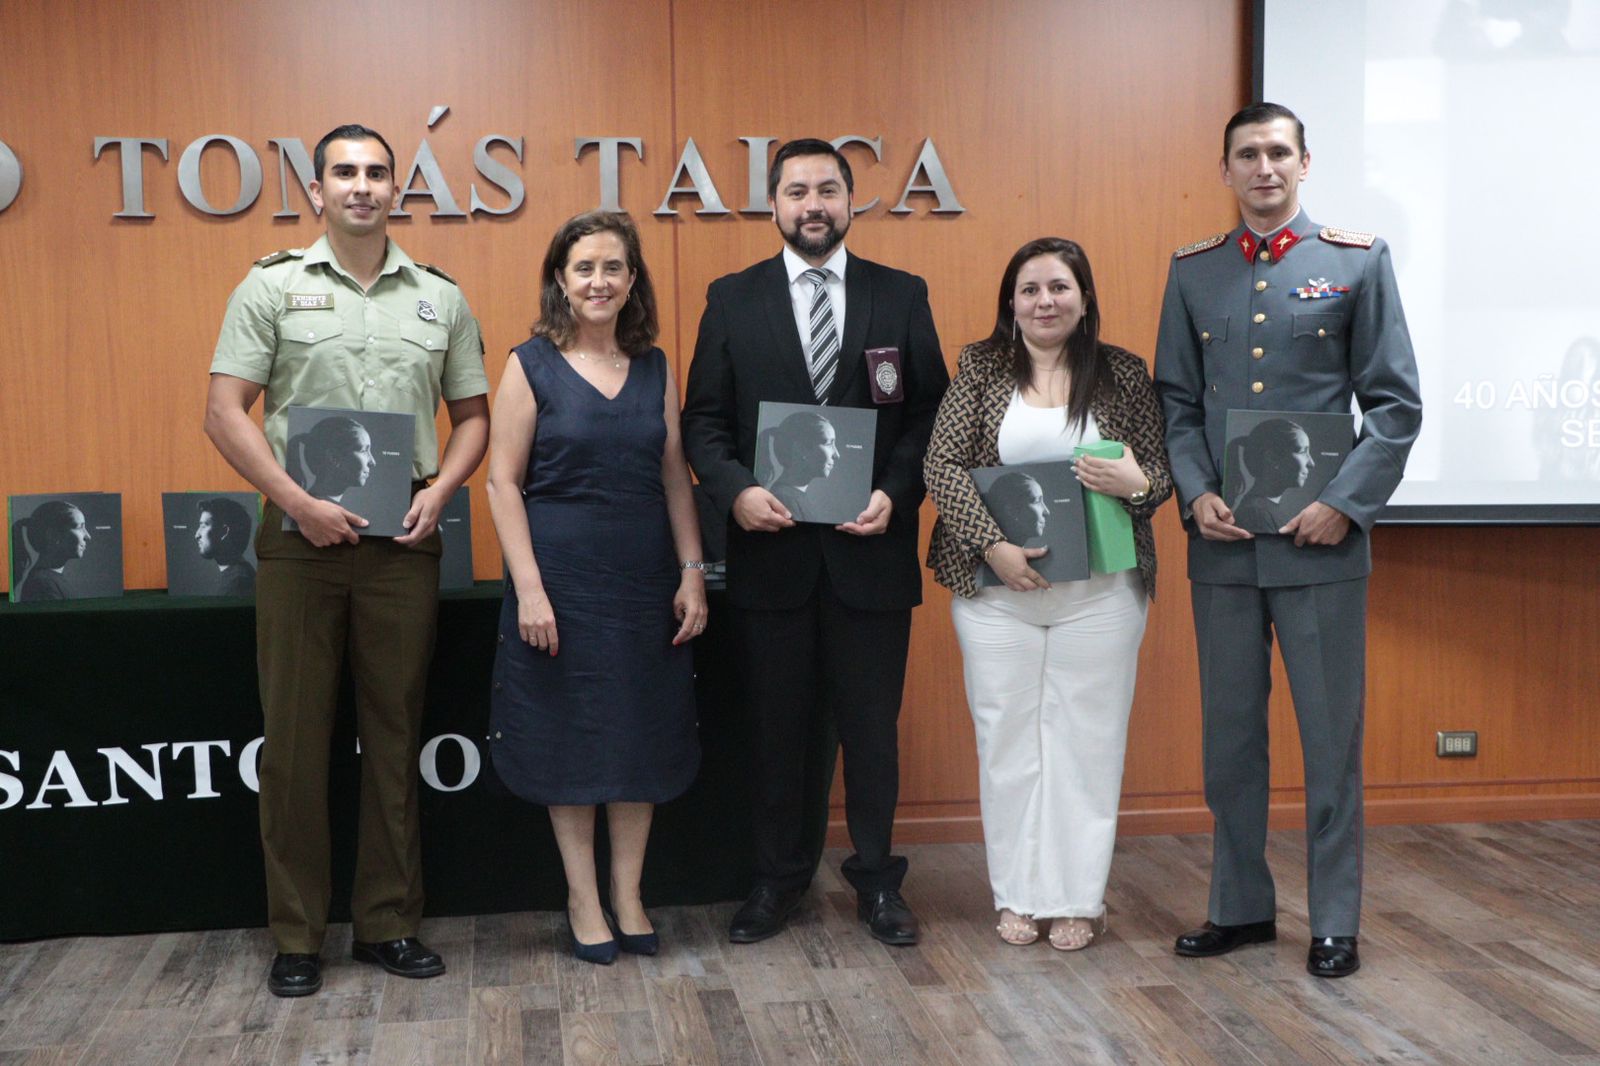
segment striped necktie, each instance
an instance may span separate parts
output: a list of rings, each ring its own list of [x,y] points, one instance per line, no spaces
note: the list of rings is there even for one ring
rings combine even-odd
[[[809,351],[810,375],[815,394],[821,403],[825,403],[837,369],[840,344],[831,302],[826,287],[828,272],[820,267],[805,270],[801,276],[814,285],[809,316],[811,342]]]

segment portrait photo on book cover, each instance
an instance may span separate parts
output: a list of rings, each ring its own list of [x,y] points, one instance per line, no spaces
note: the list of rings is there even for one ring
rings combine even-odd
[[[1264,411],[1232,409],[1227,412],[1224,455],[1223,500],[1233,510],[1235,524],[1251,533],[1274,534],[1319,496],[1337,472],[1354,443],[1354,415],[1345,413]]]
[[[9,496],[11,598],[11,602],[39,602],[118,596],[123,594],[123,564],[121,495],[112,493],[51,493]]]
[[[414,416],[410,414],[290,406],[288,410],[288,438],[284,465],[292,478],[313,497],[334,502],[370,523],[360,531],[363,536],[397,536],[406,532],[401,522],[411,503]],[[298,529],[293,520],[285,516],[283,529]]]
[[[168,591],[170,595],[208,597],[223,596],[250,597],[254,594],[256,571],[254,540],[261,509],[260,495],[254,492],[214,491],[206,492],[163,492],[162,501]]]
[[[871,494],[877,413],[870,409],[793,404],[764,401],[760,404],[754,473],[759,483],[781,501],[795,521],[835,525],[854,522],[866,507]]]
[[[1024,548],[1047,547],[1046,554],[1030,561],[1030,566],[1050,583],[1083,580],[1090,577],[1082,487],[1072,473],[1072,463],[1066,460],[974,469],[970,471],[982,500],[1008,542]],[[978,583],[981,588],[1005,584],[986,563],[978,571]]]

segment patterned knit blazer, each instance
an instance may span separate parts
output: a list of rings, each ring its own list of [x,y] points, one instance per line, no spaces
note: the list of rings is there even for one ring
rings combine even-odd
[[[985,547],[1005,538],[985,507],[968,470],[1000,465],[996,436],[1015,389],[1009,351],[984,340],[964,347],[958,358],[957,373],[940,406],[924,465],[925,482],[939,514],[931,538],[927,563],[939,584],[962,596],[971,598],[978,590],[976,575]],[[1152,487],[1147,501],[1139,505],[1121,501],[1132,518],[1138,568],[1148,597],[1155,597],[1156,555],[1150,516],[1172,494],[1173,485],[1165,444],[1164,420],[1144,360],[1120,348],[1102,343],[1098,351],[1111,367],[1111,381],[1089,405],[1102,439],[1122,441],[1133,453]]]

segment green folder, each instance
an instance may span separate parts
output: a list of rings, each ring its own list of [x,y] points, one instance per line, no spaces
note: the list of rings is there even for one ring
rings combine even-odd
[[[1120,499],[1084,488],[1083,492],[1090,569],[1097,573],[1106,574],[1136,568],[1137,560],[1132,531],[1132,520]],[[1089,455],[1107,459],[1117,459],[1123,455],[1123,443],[1115,441],[1100,441],[1075,447],[1075,456]]]

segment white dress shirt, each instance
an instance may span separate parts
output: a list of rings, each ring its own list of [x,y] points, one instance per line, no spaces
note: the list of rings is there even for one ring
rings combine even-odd
[[[783,261],[787,272],[793,312],[802,348],[810,370],[811,350],[810,316],[813,297],[813,283],[801,275],[812,267],[786,244],[782,252]],[[820,268],[829,273],[825,286],[832,308],[836,333],[843,342],[845,324],[845,304],[844,273],[848,256],[842,243]]]

